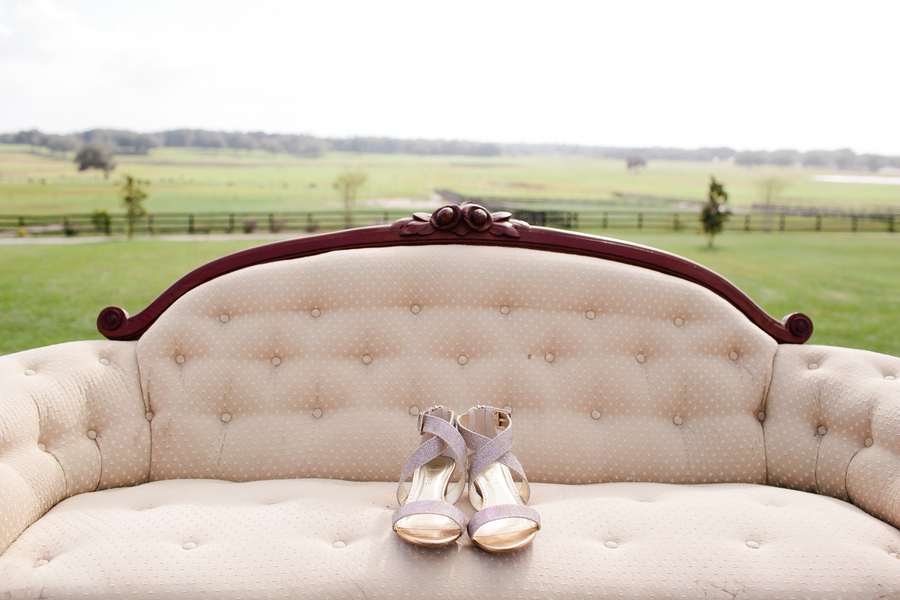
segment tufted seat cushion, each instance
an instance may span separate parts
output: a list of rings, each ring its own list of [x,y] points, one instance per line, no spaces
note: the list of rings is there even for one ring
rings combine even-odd
[[[390,528],[395,489],[394,484],[303,480],[279,480],[242,483],[202,480],[160,482],[81,495],[63,501],[27,531],[0,557],[0,579],[15,597],[70,595],[94,598],[245,598],[250,588],[256,598],[544,597],[709,598],[882,597],[900,593],[900,532],[841,500],[779,488],[742,484],[680,486],[663,484],[623,483],[576,486],[535,484],[532,502],[545,524],[536,542],[526,550],[511,555],[488,555],[465,539],[442,550],[416,548],[401,541]]]
[[[516,248],[449,245],[348,250],[254,266],[220,277],[192,290],[171,306],[139,341],[137,353],[144,396],[153,415],[151,479],[214,478],[237,481],[297,477],[390,481],[417,442],[416,412],[440,403],[461,411],[479,403],[511,407],[516,418],[517,453],[533,481],[572,483],[635,480],[681,483],[730,482],[764,483],[767,478],[762,428],[757,416],[763,406],[777,343],[718,295],[685,280],[637,267],[588,257]]]

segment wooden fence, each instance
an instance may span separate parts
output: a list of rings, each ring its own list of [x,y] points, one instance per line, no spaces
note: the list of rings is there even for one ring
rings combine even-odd
[[[343,211],[330,212],[152,213],[141,218],[136,222],[135,235],[197,234],[224,233],[233,234],[331,231],[347,228]],[[700,232],[701,225],[695,212],[635,211],[553,211],[513,210],[514,217],[535,225],[598,233],[608,230],[631,230]],[[857,214],[795,211],[790,213],[752,212],[732,215],[725,225],[725,231],[766,232],[897,232],[900,228],[900,214]],[[31,236],[123,235],[128,231],[125,214],[111,214],[105,217],[94,214],[72,214],[68,215],[0,215],[0,237]],[[355,211],[351,225],[357,227],[391,222],[411,215],[411,210]]]

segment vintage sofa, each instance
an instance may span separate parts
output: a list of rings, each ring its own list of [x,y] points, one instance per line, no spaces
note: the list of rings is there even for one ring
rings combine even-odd
[[[694,263],[644,246],[534,227],[468,203],[380,226],[278,242],[223,257],[188,274],[133,318],[117,307],[104,310],[97,324],[110,341],[80,341],[0,357],[0,598],[11,598],[631,598],[898,598],[900,588],[900,359],[860,350],[801,345],[812,332],[811,320],[799,313],[777,322],[725,279]],[[445,549],[424,549],[405,543],[391,530],[397,476],[407,455],[419,442],[416,413],[438,403],[461,411],[477,403],[511,407],[516,429],[515,451],[532,482],[532,502],[544,524],[533,544],[515,554],[487,555],[465,537]]]

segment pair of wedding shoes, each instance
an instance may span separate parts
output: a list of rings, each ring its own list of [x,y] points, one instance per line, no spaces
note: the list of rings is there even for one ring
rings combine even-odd
[[[521,465],[510,451],[512,444],[511,416],[509,411],[486,406],[477,406],[456,417],[452,411],[442,406],[436,406],[418,414],[418,430],[425,440],[408,458],[402,470],[397,496],[401,506],[393,516],[393,528],[401,538],[416,545],[433,548],[446,546],[460,537],[464,529],[476,545],[490,552],[510,552],[528,545],[540,530],[540,515],[526,504],[531,493]],[[468,480],[470,504],[478,511],[470,521],[463,512],[454,505],[465,489]],[[519,487],[513,482],[512,471],[522,479]],[[460,473],[456,484],[452,483],[453,473]],[[412,480],[408,490],[404,484],[411,476]]]

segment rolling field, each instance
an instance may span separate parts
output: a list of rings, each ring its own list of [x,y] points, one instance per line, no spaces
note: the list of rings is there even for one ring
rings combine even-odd
[[[725,183],[731,206],[746,207],[765,201],[761,182],[776,177],[786,186],[772,201],[793,206],[867,208],[900,206],[900,186],[818,182],[812,177],[838,172],[790,167],[746,167],[725,163],[702,163],[678,161],[650,161],[644,170],[629,173],[623,161],[544,157],[424,156],[334,153],[317,158],[228,150],[213,151],[187,148],[157,148],[145,156],[117,156],[118,166],[107,180],[97,171],[78,173],[69,156],[52,156],[42,149],[37,153],[29,153],[24,145],[0,145],[0,214],[57,214],[88,213],[100,208],[116,214],[123,212],[117,192],[123,172],[150,181],[147,212],[210,212],[339,210],[339,196],[330,184],[341,171],[361,169],[369,177],[361,192],[360,207],[390,205],[378,199],[411,198],[426,204],[434,189],[451,189],[470,196],[565,199],[573,202],[553,203],[560,211],[585,209],[584,200],[617,200],[627,207],[637,195],[697,201],[704,200],[710,174]]]
[[[168,148],[152,150],[147,156],[118,156],[118,166],[108,180],[96,172],[77,173],[70,157],[55,157],[20,146],[0,145],[0,214],[75,214],[101,209],[122,214],[118,190],[123,172],[150,181],[147,211],[300,211],[339,210],[342,204],[330,184],[341,171],[359,168],[370,177],[360,195],[359,208],[389,207],[405,211],[434,209],[433,189],[447,188],[472,196],[566,199],[551,204],[534,201],[535,209],[584,210],[589,200],[615,200],[625,207],[642,195],[702,201],[711,174],[724,181],[736,208],[762,202],[761,181],[775,176],[787,184],[776,203],[805,206],[866,208],[892,206],[900,209],[900,186],[824,183],[812,178],[829,172],[795,168],[743,167],[727,164],[652,161],[639,173],[628,172],[623,161],[543,158],[329,154],[319,158],[239,152]],[[706,249],[704,237],[693,233],[649,233],[632,230],[592,230],[667,250],[691,258],[727,276],[776,318],[798,310],[811,315],[816,328],[811,343],[843,345],[900,355],[900,233],[756,233],[728,232],[718,237],[715,249]],[[236,234],[230,241],[171,241],[149,238],[70,244],[0,244],[0,355],[68,340],[99,338],[94,322],[101,308],[118,304],[134,315],[185,272],[216,257],[263,242]]]

